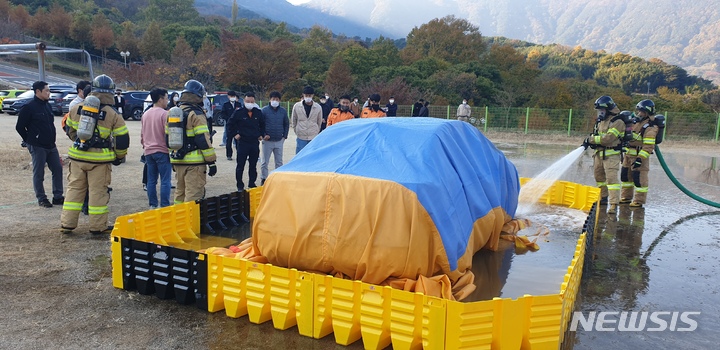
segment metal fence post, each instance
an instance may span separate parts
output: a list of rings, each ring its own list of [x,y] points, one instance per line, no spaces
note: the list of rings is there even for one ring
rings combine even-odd
[[[718,116],[716,126],[715,142],[719,142],[718,141],[720,134],[720,113],[718,113]]]
[[[488,132],[487,131],[487,126],[489,122],[488,111],[488,106],[485,106],[485,118],[484,129],[484,133]]]
[[[667,127],[669,119],[669,115],[667,111],[665,111],[665,120],[666,126],[663,131],[663,140],[667,140],[666,137],[667,129],[668,129]]]
[[[572,117],[572,114],[573,110],[571,109],[569,110],[568,127],[568,136],[571,136]]]
[[[450,105],[448,105],[447,108],[447,115],[446,119],[450,119]]]
[[[525,131],[524,133],[527,135],[528,131],[529,117],[530,112],[530,108],[528,107],[527,106],[526,110]]]

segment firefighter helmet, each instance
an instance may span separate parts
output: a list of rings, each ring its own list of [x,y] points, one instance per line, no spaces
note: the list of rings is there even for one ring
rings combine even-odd
[[[650,115],[654,115],[655,113],[655,105],[653,101],[648,99],[647,99],[640,101],[636,106],[636,110],[641,111],[645,111]]]
[[[112,79],[108,76],[103,74],[103,75],[98,76],[93,80],[92,87],[92,92],[101,93],[115,93],[115,84]]]
[[[191,79],[186,82],[184,86],[184,90],[182,91],[183,95],[185,93],[191,93],[198,96],[198,97],[203,98],[206,92],[205,88],[204,88],[203,84],[196,80]]]
[[[594,104],[596,110],[597,109],[605,109],[609,111],[615,109],[617,106],[611,97],[606,95],[607,96],[602,96],[597,99]]]

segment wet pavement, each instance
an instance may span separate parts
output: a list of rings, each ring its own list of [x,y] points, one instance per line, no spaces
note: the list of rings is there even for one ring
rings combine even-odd
[[[585,330],[580,323],[576,332],[570,332],[563,349],[717,349],[720,338],[720,286],[717,282],[720,265],[718,250],[720,246],[720,210],[697,202],[679,191],[664,173],[656,157],[652,157],[648,205],[640,209],[631,209],[626,205],[621,206],[617,215],[601,213],[594,241],[590,269],[585,271],[576,308],[587,318],[591,312],[617,312],[606,317],[605,328],[616,328],[620,312],[667,312],[656,315],[660,320],[648,319],[643,331],[611,331]],[[501,296],[516,297],[522,288],[535,288],[532,271],[516,274],[524,266],[537,264],[546,270],[539,272],[553,278],[552,265],[542,252],[555,249],[562,256],[564,241],[576,233],[565,226],[574,219],[571,209],[548,208],[546,219],[534,219],[549,226],[552,232],[548,242],[540,242],[541,251],[513,257],[508,281],[517,275],[518,286],[505,285]],[[714,157],[668,151],[664,150],[663,154],[671,170],[683,185],[700,196],[715,202],[720,202],[720,189],[718,164],[719,152]],[[572,151],[575,147],[530,145],[522,147],[511,145],[498,145],[515,164],[521,176],[530,177],[540,172],[555,160]],[[592,177],[592,162],[589,151],[560,179],[591,185],[595,182]],[[682,312],[700,312],[685,316],[697,323],[695,331],[680,331],[691,327],[691,322],[683,322]],[[519,263],[528,257],[541,260],[533,264]],[[566,220],[555,220],[552,216],[560,216]]]

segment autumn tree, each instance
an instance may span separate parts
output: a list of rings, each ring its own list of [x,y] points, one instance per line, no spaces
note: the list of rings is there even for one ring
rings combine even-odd
[[[38,36],[42,38],[48,38],[51,33],[51,28],[49,24],[50,18],[49,14],[44,7],[40,7],[31,18],[30,27],[33,33]]]
[[[336,55],[326,75],[326,78],[323,84],[323,90],[333,96],[338,97],[342,95],[351,93],[354,80],[352,76],[350,68],[341,56]]]
[[[425,57],[436,57],[451,63],[460,63],[479,58],[486,49],[478,28],[466,20],[457,18],[453,16],[447,16],[440,19],[434,19],[429,22],[418,27],[413,28],[407,37],[407,46],[401,51],[406,62],[412,62]]]
[[[189,72],[195,58],[195,53],[185,39],[183,35],[176,37],[175,46],[171,54],[171,63],[174,70],[173,76],[182,81],[188,80]]]
[[[132,65],[126,69],[123,63],[111,60],[104,64],[104,71],[110,76],[114,78],[117,85],[126,84],[130,89],[141,90],[148,90],[153,87],[162,86],[169,86],[173,83],[170,77],[167,73],[169,69],[169,65],[162,60],[145,60],[143,65]]]
[[[195,59],[191,69],[191,77],[203,83],[207,91],[213,91],[216,89],[223,67],[222,58],[222,54],[218,48],[210,35],[205,37],[205,38],[201,46],[195,55]]]
[[[23,5],[17,5],[10,10],[9,19],[19,24],[22,29],[28,29],[31,23],[32,18],[28,12]]]
[[[92,39],[91,24],[92,18],[88,15],[81,12],[77,12],[73,17],[72,23],[70,27],[70,38],[74,40],[80,44],[82,49],[85,49],[85,45],[92,44]]]
[[[360,96],[367,96],[374,93],[380,94],[382,101],[386,101],[390,96],[394,96],[398,104],[408,104],[417,99],[421,94],[417,88],[411,86],[401,77],[397,77],[388,81],[382,81],[374,80],[362,83],[359,87],[359,92]]]
[[[5,22],[9,20],[9,18],[11,6],[8,0],[0,0],[0,21]]]
[[[113,30],[108,20],[102,13],[98,13],[93,17],[92,24],[92,41],[95,48],[102,50],[103,60],[105,59],[107,50],[109,48],[114,44],[115,40],[115,35]]]
[[[118,50],[122,52],[129,52],[131,58],[135,58],[140,56],[138,45],[138,40],[134,33],[135,33],[135,25],[130,21],[126,21],[121,24],[122,30],[120,35],[116,39],[115,45]]]
[[[252,89],[262,97],[267,90],[282,90],[286,82],[297,78],[300,62],[294,44],[286,40],[276,40],[272,42],[263,42],[258,36],[247,33],[236,39],[226,39],[223,44],[224,50],[224,69],[221,80],[227,85],[237,84],[247,86]]]
[[[159,23],[157,22],[152,22],[143,35],[139,45],[139,50],[144,59],[166,59],[168,56],[168,45],[162,36]]]
[[[49,16],[48,16],[50,21],[47,25],[50,27],[50,31],[53,37],[63,42],[70,37],[70,29],[72,22],[72,15],[65,11],[65,9],[57,3],[53,3],[50,9]]]

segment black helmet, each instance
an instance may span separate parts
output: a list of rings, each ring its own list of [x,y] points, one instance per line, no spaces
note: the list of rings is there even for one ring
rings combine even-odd
[[[636,110],[642,111],[646,111],[649,115],[654,115],[655,113],[655,105],[653,101],[648,99],[647,99],[640,101],[636,106]]]
[[[201,98],[205,95],[206,91],[203,85],[203,84],[196,80],[189,80],[185,83],[183,92],[181,93],[191,93],[196,95]]]
[[[627,124],[632,123],[633,113],[630,111],[624,110],[626,111],[622,111],[617,115]]]
[[[103,74],[103,75],[98,76],[93,80],[92,87],[92,92],[103,93],[115,93],[115,84],[112,79],[108,76]]]
[[[596,110],[597,109],[604,109],[609,110],[609,111],[614,109],[617,107],[615,103],[611,97],[606,95],[607,96],[602,96],[597,99],[594,104]]]

